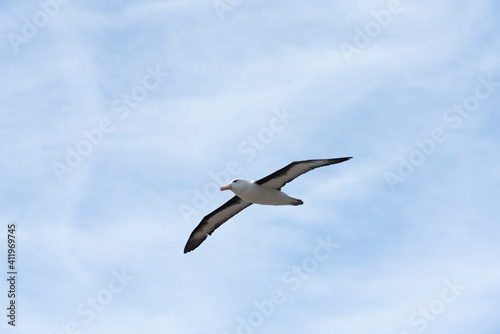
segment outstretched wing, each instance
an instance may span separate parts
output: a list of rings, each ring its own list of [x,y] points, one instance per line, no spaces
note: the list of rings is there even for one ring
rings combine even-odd
[[[287,183],[291,181],[301,175],[316,168],[326,166],[343,162],[352,158],[353,157],[343,157],[345,158],[323,159],[297,161],[293,162],[281,169],[255,182],[260,185],[271,188],[280,189]]]
[[[232,217],[244,209],[252,204],[252,203],[243,200],[237,196],[234,197],[217,209],[203,218],[199,225],[194,230],[190,236],[185,247],[184,252],[185,253],[189,252],[195,249],[210,235],[220,226]]]

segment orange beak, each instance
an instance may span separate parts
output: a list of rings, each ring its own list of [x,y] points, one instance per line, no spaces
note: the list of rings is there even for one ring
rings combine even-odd
[[[229,184],[220,188],[220,191],[229,190],[233,187],[232,186],[230,182]]]

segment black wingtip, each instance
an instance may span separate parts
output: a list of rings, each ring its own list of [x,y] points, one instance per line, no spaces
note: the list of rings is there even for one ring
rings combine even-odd
[[[196,237],[196,231],[193,231],[186,244],[184,250],[184,254],[185,254],[192,251],[198,247],[206,238],[200,238],[202,239]]]
[[[351,157],[342,157],[344,158],[331,159],[333,160],[337,160],[337,163],[341,163],[349,160],[353,158]]]
[[[186,244],[184,250],[184,254],[185,254],[194,250],[206,239],[206,237],[201,239],[194,239],[190,238]]]
[[[348,160],[352,159],[352,157],[341,157],[343,158],[339,158],[327,159],[325,159],[331,163],[329,164],[335,164],[344,162]]]
[[[188,248],[188,244],[187,244],[184,249],[184,254],[186,254],[192,251],[197,248],[197,246],[191,247],[193,246],[189,247]]]

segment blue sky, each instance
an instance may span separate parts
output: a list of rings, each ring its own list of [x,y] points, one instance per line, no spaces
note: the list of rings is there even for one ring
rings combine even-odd
[[[495,1],[280,1],[85,1],[46,0],[17,2],[5,1],[0,5],[1,173],[0,250],[6,255],[7,224],[17,223],[18,267],[17,327],[13,330],[2,313],[1,333],[132,333],[152,331],[193,334],[210,333],[342,332],[347,333],[498,333],[500,301],[498,199],[500,72],[499,7]],[[353,160],[306,174],[284,188],[287,193],[304,201],[301,207],[252,206],[223,225],[194,252],[182,254],[186,240],[201,218],[228,200],[231,194],[214,191],[228,177],[260,178],[295,160],[352,156]],[[4,279],[0,300],[5,314],[7,285]],[[6,276],[5,260],[0,271]]]

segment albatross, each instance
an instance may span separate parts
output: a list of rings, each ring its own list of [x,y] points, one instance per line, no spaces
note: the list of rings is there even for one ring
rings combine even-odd
[[[256,181],[248,179],[240,178],[232,180],[229,184],[220,188],[221,191],[230,190],[236,195],[213,212],[205,216],[191,234],[184,249],[185,254],[195,249],[210,235],[219,227],[232,217],[252,204],[271,205],[290,205],[295,206],[302,205],[303,201],[299,199],[291,197],[281,190],[282,187],[299,176],[316,168],[344,162],[353,157],[342,157],[344,158],[322,159],[296,161],[261,179]]]

